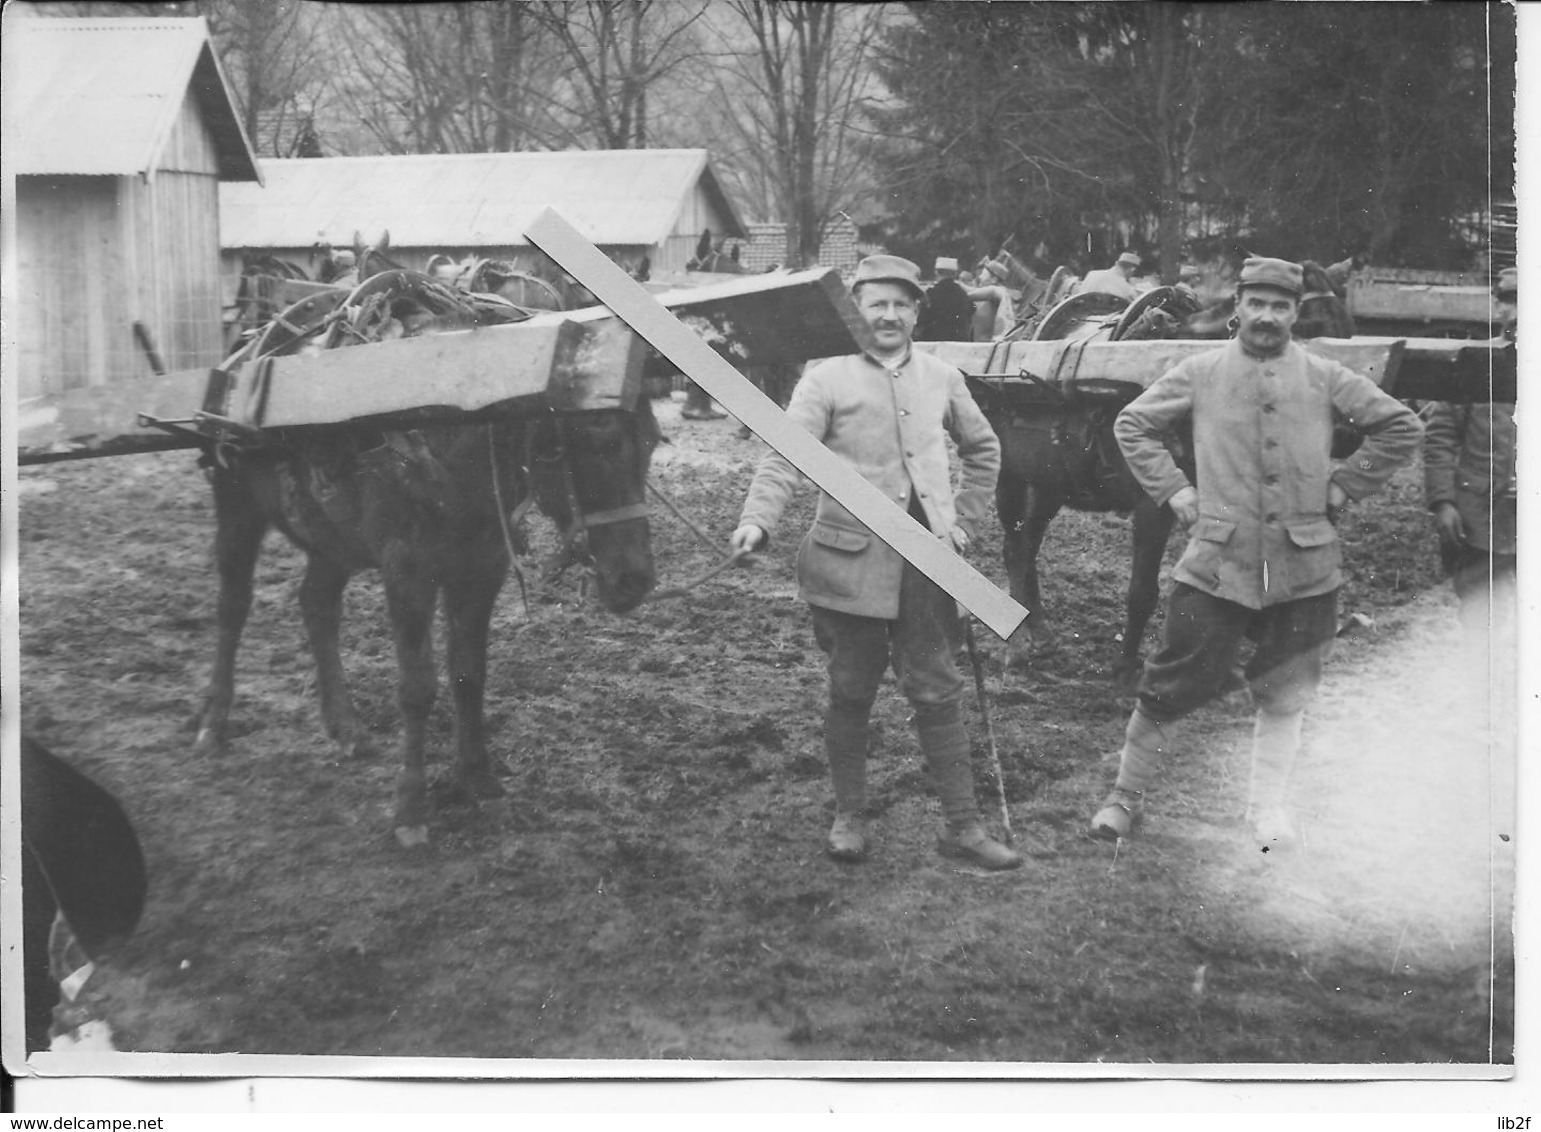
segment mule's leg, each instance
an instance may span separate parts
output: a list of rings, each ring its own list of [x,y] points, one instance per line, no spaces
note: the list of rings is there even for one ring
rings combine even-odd
[[[1003,534],[1003,564],[1007,576],[1010,596],[1028,609],[1028,616],[1013,634],[1008,645],[1008,663],[1022,663],[1030,653],[1037,602],[1029,603],[1026,596],[1026,569],[1024,562],[1027,487],[1024,481],[1015,476],[1004,474],[998,480],[996,491],[997,511]]]
[[[485,557],[446,580],[445,599],[448,680],[454,705],[458,772],[461,785],[472,798],[496,797],[506,792],[490,767],[484,717],[484,695],[490,617],[507,569],[500,549],[494,557]]]
[[[316,664],[318,688],[324,724],[328,735],[336,744],[344,757],[373,758],[375,750],[356,714],[341,661],[339,642],[342,613],[343,594],[351,571],[320,555],[310,553],[299,593],[299,601],[310,647]]]
[[[397,782],[394,825],[397,838],[404,847],[414,847],[427,842],[426,772],[424,764],[427,724],[437,692],[432,652],[432,626],[437,586],[429,568],[409,555],[398,555],[381,563],[398,664],[398,704],[402,715],[401,768]]]
[[[1126,624],[1120,658],[1114,669],[1115,680],[1122,686],[1131,686],[1138,676],[1141,666],[1141,648],[1146,627],[1158,604],[1160,571],[1167,542],[1176,518],[1168,507],[1156,505],[1147,495],[1136,502],[1132,515],[1132,558],[1126,610]]]
[[[226,728],[233,699],[235,662],[241,636],[252,604],[254,571],[268,523],[239,471],[216,467],[211,476],[216,515],[215,558],[219,581],[217,608],[218,631],[214,665],[193,724],[196,735],[193,752],[201,756],[223,753],[226,746]]]
[[[1021,576],[1020,596],[1012,595],[1030,611],[1024,625],[1029,630],[1025,644],[1034,650],[1044,650],[1054,646],[1053,634],[1044,610],[1041,595],[1037,559],[1049,525],[1061,507],[1061,498],[1056,494],[1038,487],[1026,486],[1024,512],[1021,521],[1020,545],[1018,551]],[[1018,652],[1017,661],[1025,659],[1025,652]]]

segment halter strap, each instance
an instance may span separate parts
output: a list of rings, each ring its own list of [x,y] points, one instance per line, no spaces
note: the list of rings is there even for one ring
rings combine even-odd
[[[594,512],[586,512],[576,511],[576,524],[586,530],[605,525],[637,519],[648,519],[652,513],[649,506],[645,501],[620,507]]]

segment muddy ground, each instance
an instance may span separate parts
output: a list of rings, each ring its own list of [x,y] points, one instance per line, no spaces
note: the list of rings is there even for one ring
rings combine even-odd
[[[301,559],[275,537],[267,547],[242,655],[230,757],[195,760],[186,729],[213,653],[212,505],[191,453],[167,453],[22,469],[19,498],[22,712],[26,729],[117,792],[139,829],[153,877],[139,933],[104,963],[83,1001],[124,1050],[510,1058],[1248,1064],[1511,1061],[1513,991],[1507,938],[1512,852],[1512,722],[1492,718],[1464,681],[1452,601],[1441,582],[1415,468],[1343,522],[1351,575],[1342,605],[1373,623],[1339,642],[1293,787],[1308,846],[1291,860],[1260,857],[1240,828],[1251,708],[1239,695],[1194,715],[1139,838],[1116,849],[1081,832],[1110,781],[1128,707],[1110,683],[1127,557],[1128,523],[1114,516],[1061,515],[1045,549],[1046,598],[1059,643],[1024,672],[1003,668],[1004,646],[980,629],[1012,827],[1035,855],[1021,871],[988,876],[935,854],[936,816],[903,700],[889,687],[877,706],[871,778],[876,841],[868,864],[841,867],[821,853],[832,805],[821,754],[822,659],[793,590],[790,536],[758,564],[621,619],[582,599],[574,577],[533,596],[528,614],[510,586],[497,612],[488,701],[509,797],[473,808],[436,789],[430,849],[398,849],[389,822],[394,762],[342,763],[323,738],[295,595]],[[761,447],[729,421],[685,422],[666,400],[655,480],[724,543]],[[396,725],[393,655],[375,582],[350,588],[344,647],[361,713],[386,751]],[[721,556],[663,513],[653,528],[663,586],[695,576]],[[980,796],[993,807],[996,787],[980,715],[969,701]],[[974,561],[1002,583],[997,532]],[[449,745],[448,706],[442,703],[433,740],[442,769]],[[786,523],[805,528],[814,496],[806,489]]]

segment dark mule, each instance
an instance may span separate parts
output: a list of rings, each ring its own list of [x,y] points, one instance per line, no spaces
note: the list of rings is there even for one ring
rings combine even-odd
[[[216,499],[219,635],[215,663],[197,720],[196,751],[207,755],[224,749],[239,638],[252,602],[254,569],[264,534],[274,526],[306,553],[299,601],[313,656],[325,730],[346,756],[369,754],[370,744],[346,687],[339,649],[343,590],[352,574],[371,567],[381,571],[399,666],[398,701],[404,722],[394,818],[397,836],[407,846],[426,841],[425,733],[437,690],[431,640],[433,615],[441,592],[447,633],[446,660],[454,708],[458,784],[474,799],[503,793],[489,760],[483,714],[489,619],[508,568],[520,518],[533,501],[560,528],[569,557],[593,563],[600,599],[611,611],[626,612],[640,604],[655,582],[644,483],[658,431],[647,399],[639,398],[633,411],[539,412],[530,418],[389,432],[351,431],[322,437],[278,436],[273,443],[204,459]],[[394,272],[359,286],[341,310],[375,311],[374,320],[351,335],[371,340],[384,336],[379,326],[406,327],[406,334],[465,324],[471,318],[449,290],[419,274]],[[312,333],[267,337],[268,352],[293,352],[313,341]]]
[[[26,735],[22,735],[20,757],[22,920],[26,1048],[30,1051],[48,1049],[54,1009],[60,1000],[60,982],[135,928],[142,913],[148,886],[146,863],[132,823],[114,795]]]
[[[1160,566],[1175,518],[1169,507],[1157,506],[1138,484],[1122,456],[1111,428],[1119,410],[1141,387],[1078,389],[1073,378],[1063,382],[1043,382],[1034,404],[1010,403],[985,382],[974,383],[975,394],[1002,443],[1002,467],[995,496],[1004,534],[1004,561],[1012,596],[1030,612],[1010,644],[1013,663],[1023,663],[1034,647],[1047,648],[1052,640],[1042,602],[1037,560],[1049,524],[1064,506],[1088,512],[1114,512],[1133,516],[1133,553],[1127,594],[1125,630],[1114,676],[1125,685],[1139,672],[1142,637],[1159,601]],[[1097,294],[1075,296],[1054,308],[1039,327],[1057,339],[1086,340],[1168,336],[1193,303],[1191,291],[1162,287],[1118,311]],[[1173,453],[1191,479],[1193,470],[1185,445],[1174,442]]]

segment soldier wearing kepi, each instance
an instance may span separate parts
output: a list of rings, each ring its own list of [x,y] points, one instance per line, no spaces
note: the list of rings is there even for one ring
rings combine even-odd
[[[825,715],[825,744],[837,805],[826,849],[838,861],[858,861],[867,854],[866,777],[869,714],[889,663],[913,709],[919,741],[946,820],[938,849],[992,870],[1020,866],[1022,857],[986,832],[975,800],[969,741],[959,713],[965,684],[954,660],[961,634],[954,600],[829,496],[821,493],[813,526],[801,543],[796,564],[800,598],[809,604],[816,638],[828,661],[829,699]],[[786,413],[956,551],[965,552],[984,520],[1000,467],[1000,444],[956,368],[910,347],[922,292],[915,264],[895,256],[875,255],[860,261],[852,288],[858,307],[874,333],[870,351],[812,365],[795,388]],[[740,553],[766,545],[801,476],[796,467],[772,449],[758,465],[731,546]],[[962,464],[961,489],[953,496],[946,441],[951,435]]]
[[[1140,267],[1143,260],[1134,252],[1123,252],[1111,267],[1089,273],[1077,288],[1077,293],[1105,293],[1131,301],[1139,296],[1139,289],[1131,282],[1135,273]]]
[[[1127,406],[1115,421],[1115,434],[1131,469],[1150,497],[1169,506],[1192,533],[1168,598],[1163,647],[1146,665],[1128,725],[1115,786],[1091,822],[1091,835],[1111,840],[1129,836],[1171,741],[1169,725],[1217,695],[1230,676],[1243,636],[1257,644],[1244,673],[1257,706],[1248,805],[1252,834],[1264,849],[1290,848],[1298,838],[1283,801],[1300,744],[1304,709],[1313,697],[1337,623],[1337,592],[1342,580],[1335,520],[1342,507],[1375,491],[1417,453],[1423,430],[1415,414],[1364,377],[1291,341],[1303,286],[1301,265],[1276,259],[1248,258],[1237,287],[1238,336],[1223,347],[1182,361]],[[1192,422],[1198,483],[1190,484],[1161,439],[1185,420]],[[1334,409],[1367,436],[1361,448],[1342,464],[1330,457]]]
[[[914,336],[916,341],[972,341],[971,325],[974,309],[968,293],[957,280],[959,262],[953,257],[938,257],[935,262],[937,280],[923,297]]]

